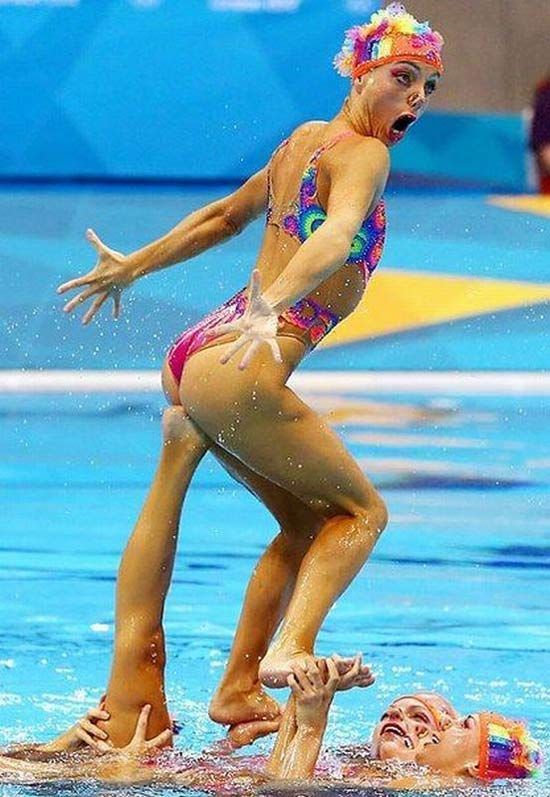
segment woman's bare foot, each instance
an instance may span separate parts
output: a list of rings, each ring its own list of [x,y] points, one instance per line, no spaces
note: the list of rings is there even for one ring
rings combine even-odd
[[[278,732],[281,721],[281,716],[273,720],[261,720],[238,724],[233,726],[228,730],[227,737],[234,751],[235,750],[252,744],[257,740],[271,734]]]
[[[304,650],[296,650],[290,651],[274,647],[269,650],[264,658],[260,663],[259,670],[259,677],[262,684],[270,688],[283,688],[288,686],[288,677],[292,672],[292,668],[295,664],[304,665],[308,659],[312,659],[312,654]],[[339,675],[343,675],[349,671],[354,665],[357,657],[338,657],[336,664]]]
[[[267,695],[259,683],[253,687],[242,691],[220,687],[214,695],[209,707],[209,717],[216,723],[233,726],[252,722],[277,720],[280,716],[281,710],[278,703]]]

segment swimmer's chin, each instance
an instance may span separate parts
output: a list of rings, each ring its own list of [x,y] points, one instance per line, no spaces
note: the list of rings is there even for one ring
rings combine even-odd
[[[415,760],[414,751],[406,749],[400,741],[392,739],[380,739],[375,752],[376,758],[381,761],[392,761],[407,762]]]

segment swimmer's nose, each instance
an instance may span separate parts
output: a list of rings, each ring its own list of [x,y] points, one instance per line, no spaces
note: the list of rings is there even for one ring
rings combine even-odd
[[[403,720],[404,718],[403,712],[397,707],[392,706],[388,709],[387,714],[390,719],[398,719]]]
[[[408,101],[410,107],[415,113],[419,113],[424,107],[426,103],[426,97],[423,90],[414,92],[409,98]]]

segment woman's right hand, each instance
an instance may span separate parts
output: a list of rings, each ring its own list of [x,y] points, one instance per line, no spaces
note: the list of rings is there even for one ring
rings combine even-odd
[[[295,699],[296,722],[298,728],[324,728],[330,706],[341,679],[335,661],[331,658],[317,662],[312,655],[304,661],[296,662],[292,667],[292,672],[288,679],[288,684]]]
[[[74,727],[74,735],[80,744],[86,745],[92,748],[96,753],[103,754],[112,750],[108,735],[105,731],[99,728],[97,724],[100,721],[107,721],[110,717],[109,713],[99,707],[89,709],[86,715],[78,721]]]
[[[151,705],[145,705],[141,710],[137,722],[133,738],[125,748],[114,748],[107,733],[97,727],[97,721],[109,719],[110,715],[100,708],[94,708],[89,710],[85,717],[78,721],[74,727],[74,735],[80,742],[85,744],[99,754],[114,753],[120,756],[130,758],[137,758],[157,752],[164,747],[171,746],[173,735],[173,729],[167,729],[153,739],[147,740],[147,730],[151,709]]]
[[[281,352],[276,338],[279,324],[278,316],[262,296],[260,272],[256,269],[252,272],[248,295],[248,306],[242,317],[232,322],[219,325],[212,330],[212,334],[219,335],[230,333],[237,333],[238,337],[220,359],[220,364],[225,364],[238,352],[244,347],[248,347],[239,365],[239,370],[245,370],[263,343],[270,347],[274,360],[278,363],[282,362]]]
[[[79,305],[94,297],[82,318],[83,324],[88,324],[108,299],[113,298],[113,316],[116,320],[120,314],[122,291],[128,287],[137,277],[134,264],[130,256],[126,256],[121,253],[106,246],[92,229],[87,229],[86,238],[96,250],[98,257],[95,267],[85,275],[68,281],[60,285],[57,289],[57,293],[62,294],[78,288],[85,288],[80,293],[68,302],[63,309],[65,313],[70,313]]]
[[[97,722],[109,720],[110,715],[100,706],[88,710],[87,714],[53,741],[40,745],[40,749],[49,752],[72,752],[84,746],[91,747],[97,754],[102,754],[111,750],[108,740],[108,735],[98,727]]]

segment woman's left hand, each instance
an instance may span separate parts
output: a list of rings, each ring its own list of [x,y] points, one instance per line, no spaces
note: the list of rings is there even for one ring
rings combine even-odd
[[[239,350],[248,345],[247,349],[239,365],[239,370],[245,370],[258,350],[263,343],[269,346],[276,362],[281,363],[282,359],[277,337],[279,318],[272,308],[263,298],[261,292],[261,282],[259,270],[253,271],[249,288],[247,309],[242,317],[233,322],[219,325],[211,332],[216,335],[222,335],[228,333],[239,333],[239,337],[230,347],[220,360],[221,364],[226,364]]]
[[[96,725],[100,721],[107,721],[111,716],[100,706],[89,709],[86,715],[75,723],[71,728],[52,741],[41,745],[41,749],[48,752],[72,752],[85,745],[93,749],[96,753],[101,754],[110,750],[107,734]]]
[[[122,757],[134,759],[139,759],[146,756],[150,756],[161,751],[164,747],[171,746],[173,735],[171,728],[166,729],[152,739],[147,740],[147,732],[149,720],[151,712],[151,705],[146,705],[142,708],[138,718],[133,738],[128,745],[117,750],[113,749],[112,751]]]
[[[373,685],[376,679],[369,665],[362,662],[362,653],[357,653],[353,660],[353,664],[351,668],[343,673],[340,677],[337,691],[345,691],[354,688],[367,688]],[[337,665],[341,661],[345,661],[337,654],[333,654],[332,659]]]

